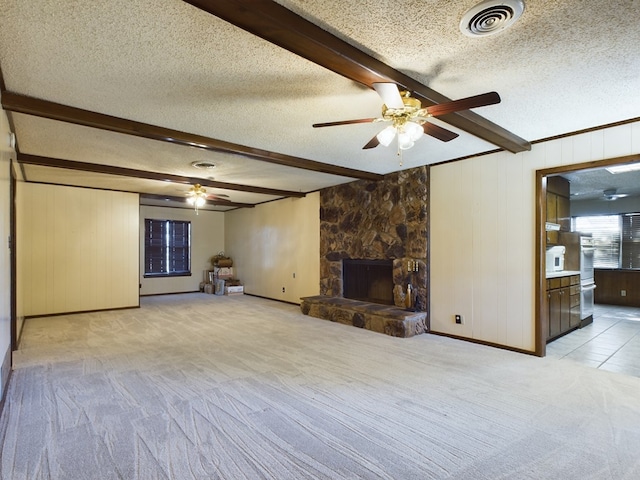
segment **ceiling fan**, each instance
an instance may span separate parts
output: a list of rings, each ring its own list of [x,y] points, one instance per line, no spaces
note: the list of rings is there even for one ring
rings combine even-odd
[[[381,117],[329,122],[312,124],[314,128],[376,122],[390,122],[391,124],[381,131],[364,145],[363,149],[375,148],[380,144],[387,146],[396,138],[398,143],[398,153],[411,147],[424,133],[447,143],[460,135],[427,121],[428,118],[447,114],[463,110],[500,103],[501,99],[497,92],[491,92],[431,106],[423,108],[419,99],[412,97],[410,92],[400,90],[396,84],[381,82],[372,85],[383,101]]]
[[[222,194],[207,194],[206,189],[199,184],[194,184],[196,185],[191,186],[186,194],[187,199],[187,203],[194,206],[197,214],[199,208],[203,207],[208,199],[209,200],[224,202],[228,202],[228,195]]]
[[[603,190],[603,196],[605,200],[612,201],[616,200],[620,198],[623,198],[628,196],[628,194],[621,194],[617,193],[617,189],[615,188],[610,188],[612,189],[607,189]]]

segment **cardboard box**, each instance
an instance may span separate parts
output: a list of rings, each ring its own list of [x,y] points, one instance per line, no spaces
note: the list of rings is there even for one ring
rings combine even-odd
[[[233,277],[233,268],[231,267],[227,267],[223,268],[217,268],[216,273],[217,278],[225,279]]]
[[[232,295],[243,294],[244,288],[243,286],[226,286],[225,289],[225,295]]]

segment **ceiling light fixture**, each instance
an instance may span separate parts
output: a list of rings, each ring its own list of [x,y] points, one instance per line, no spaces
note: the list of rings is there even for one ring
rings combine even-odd
[[[382,130],[377,136],[378,141],[384,146],[388,146],[397,136],[398,144],[398,148],[401,150],[405,150],[414,146],[415,142],[423,135],[424,131],[422,127],[418,124],[410,121],[404,121],[403,123],[399,123],[396,125],[390,126]]]
[[[394,139],[397,139],[398,153],[400,157],[400,165],[402,165],[402,151],[409,149],[414,146],[415,142],[424,135],[424,130],[421,124],[416,121],[421,112],[421,102],[417,99],[410,96],[410,92],[406,91],[401,91],[401,96],[403,104],[402,108],[393,108],[383,105],[382,114],[382,120],[392,122],[392,124],[381,131],[376,137],[379,143],[384,146],[389,146]]]
[[[196,184],[190,188],[188,194],[187,203],[194,206],[197,215],[198,214],[198,210],[206,204],[206,190],[200,184]]]
[[[630,163],[632,164],[615,165],[617,166],[606,167],[606,169],[609,173],[614,174],[626,173],[640,170],[640,163]]]

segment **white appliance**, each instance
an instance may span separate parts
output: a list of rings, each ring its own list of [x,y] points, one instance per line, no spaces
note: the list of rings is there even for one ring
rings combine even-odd
[[[558,245],[558,246],[549,247],[546,251],[546,272],[555,272],[564,270],[564,259],[566,250],[565,246]]]
[[[594,249],[593,237],[581,234],[580,239],[580,256],[581,302],[581,327],[589,324],[593,322],[594,299],[594,291],[596,287],[594,279],[594,269],[593,265]]]

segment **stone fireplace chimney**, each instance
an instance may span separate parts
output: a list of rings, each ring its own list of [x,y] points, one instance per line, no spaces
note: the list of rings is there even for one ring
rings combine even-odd
[[[428,237],[428,167],[424,166],[387,175],[382,181],[376,182],[362,180],[321,190],[320,231],[320,293],[327,296],[344,297],[343,270],[343,260],[388,261],[392,266],[392,275],[393,302],[396,306],[404,308],[406,304],[405,294],[410,283],[415,298],[413,307],[418,311],[426,311],[428,303],[427,241]]]

